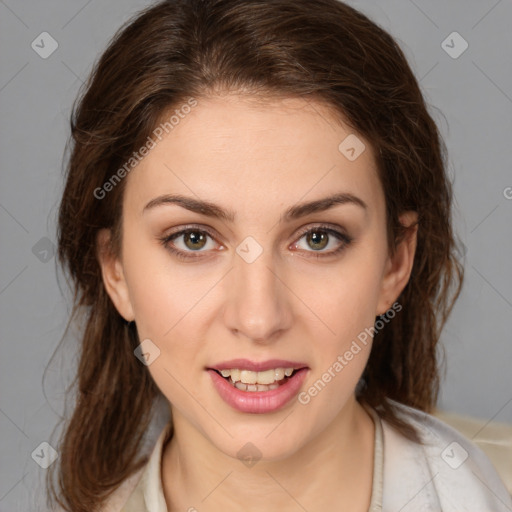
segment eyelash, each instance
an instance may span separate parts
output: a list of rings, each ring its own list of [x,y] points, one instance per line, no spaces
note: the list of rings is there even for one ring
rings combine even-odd
[[[160,243],[172,254],[182,261],[189,261],[201,257],[200,251],[196,251],[198,255],[189,255],[189,253],[193,253],[194,251],[183,251],[172,247],[169,243],[175,239],[185,234],[192,232],[196,232],[209,235],[212,239],[216,239],[214,235],[210,230],[197,226],[191,225],[177,232],[159,238]],[[325,224],[322,224],[306,229],[299,233],[299,237],[296,243],[306,235],[311,232],[320,231],[333,236],[343,243],[337,249],[327,252],[305,251],[314,253],[314,255],[308,256],[317,258],[330,257],[340,254],[353,240],[353,238],[344,233],[335,230]]]

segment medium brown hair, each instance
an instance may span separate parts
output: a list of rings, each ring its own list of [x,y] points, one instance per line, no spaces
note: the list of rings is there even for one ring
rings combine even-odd
[[[420,442],[416,430],[398,415],[392,400],[430,412],[436,404],[439,382],[437,347],[440,332],[461,289],[463,270],[455,255],[456,245],[451,226],[452,188],[445,171],[445,147],[405,56],[392,37],[364,15],[337,0],[166,0],[147,9],[121,28],[95,66],[73,111],[71,123],[72,141],[58,223],[58,260],[68,272],[74,292],[74,304],[70,322],[79,318],[84,322],[76,381],[67,390],[76,392],[75,406],[61,440],[57,483],[48,473],[49,500],[55,499],[66,511],[95,511],[122,481],[146,464],[146,457],[140,457],[141,442],[152,418],[152,406],[160,393],[146,368],[132,353],[139,343],[134,323],[127,324],[116,310],[104,288],[98,262],[96,236],[100,228],[110,228],[114,235],[113,251],[119,251],[124,178],[101,200],[94,195],[148,138],[164,112],[193,98],[199,99],[221,91],[250,93],[260,97],[296,97],[322,102],[372,144],[385,197],[389,248],[391,253],[405,232],[398,219],[401,212],[412,210],[418,213],[417,248],[410,280],[398,298],[403,310],[383,329],[377,333],[356,399],[378,409],[379,414],[408,438]]]

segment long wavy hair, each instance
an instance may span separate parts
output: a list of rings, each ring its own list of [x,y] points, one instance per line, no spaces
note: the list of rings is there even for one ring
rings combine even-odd
[[[96,235],[101,228],[110,228],[113,234],[112,251],[119,251],[124,179],[114,186],[105,200],[98,199],[97,192],[146,140],[157,125],[163,113],[193,97],[197,99],[223,91],[246,92],[263,97],[297,97],[325,104],[372,144],[385,197],[388,245],[391,254],[405,232],[398,219],[402,211],[413,210],[418,213],[417,247],[410,280],[397,300],[403,308],[376,336],[356,399],[377,409],[380,415],[409,439],[420,442],[416,430],[398,415],[393,400],[431,413],[436,404],[440,379],[439,336],[462,286],[463,272],[451,223],[452,189],[446,171],[446,148],[405,57],[393,37],[361,13],[337,0],[166,0],[147,8],[121,27],[99,59],[73,107],[69,156],[58,220],[58,255],[75,297],[67,329],[81,319],[80,350],[76,377],[67,389],[75,404],[60,441],[58,463],[53,465],[47,479],[48,503],[57,502],[64,510],[76,512],[96,511],[123,481],[143,466],[148,458],[140,456],[142,440],[152,418],[152,406],[160,393],[146,368],[132,353],[139,343],[135,324],[127,324],[116,310],[104,287],[97,257]]]

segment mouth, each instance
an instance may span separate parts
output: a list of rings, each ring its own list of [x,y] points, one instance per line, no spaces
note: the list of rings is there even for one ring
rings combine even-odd
[[[212,369],[232,386],[242,391],[251,392],[261,392],[270,391],[278,388],[283,385],[297,373],[301,368],[295,368],[291,367],[285,368],[275,368],[257,372],[249,370],[231,369],[226,369],[220,370],[216,369]]]
[[[261,414],[274,412],[289,404],[300,391],[309,372],[309,367],[304,364],[280,360],[267,361],[263,363],[257,363],[246,360],[233,360],[213,367],[205,368],[210,376],[214,388],[225,403],[240,412]]]

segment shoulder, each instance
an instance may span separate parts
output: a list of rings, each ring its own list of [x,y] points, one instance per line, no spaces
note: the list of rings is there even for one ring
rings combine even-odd
[[[420,436],[421,444],[408,440],[383,420],[384,444],[384,479],[385,491],[384,502],[388,501],[388,507],[382,510],[399,509],[403,512],[435,509],[445,511],[512,511],[512,499],[490,460],[479,447],[452,427],[432,415],[411,407],[392,401],[399,416],[413,426]]]
[[[155,511],[162,511],[166,510],[166,506],[161,479],[161,464],[163,449],[164,446],[172,434],[172,422],[168,421],[162,429],[153,445],[147,455],[146,462],[141,468],[122,483],[111,496],[105,508],[102,508],[101,512],[145,512],[149,510]]]

